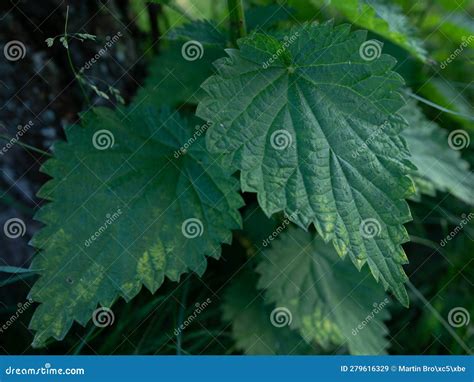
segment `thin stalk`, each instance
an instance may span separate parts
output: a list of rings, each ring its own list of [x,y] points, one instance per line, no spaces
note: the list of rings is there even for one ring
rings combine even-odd
[[[432,249],[446,256],[446,252],[436,243],[430,240],[419,237],[414,235],[410,235],[410,241],[414,243],[422,245]]]
[[[458,335],[453,329],[450,324],[446,321],[432,305],[413,284],[408,280],[407,284],[409,288],[415,295],[424,305],[432,314],[443,326],[458,344],[465,350],[467,354],[472,355],[472,351],[467,345]]]
[[[79,355],[81,352],[84,346],[91,338],[93,333],[97,327],[94,325],[92,325],[86,334],[84,338],[82,338],[79,344],[74,351],[73,355]]]
[[[184,289],[181,297],[180,308],[178,316],[178,323],[177,327],[180,328],[184,321],[184,316],[186,308],[188,294],[190,285],[190,281],[189,277],[185,280],[184,284]],[[176,353],[177,355],[181,355],[183,351],[182,346],[182,332],[180,329],[176,339],[177,341],[176,349]]]
[[[76,70],[73,63],[70,53],[69,49],[68,34],[67,30],[68,24],[69,6],[67,6],[66,15],[64,34],[64,37],[68,45],[66,49],[69,65],[74,75],[76,81],[78,82],[82,92],[88,104],[91,105],[91,103],[86,91],[83,85],[79,79],[79,75]]]
[[[412,93],[405,93],[409,96],[425,104],[443,112],[450,114],[459,116],[464,118],[468,120],[474,121],[474,116],[467,115],[462,113],[459,113],[449,109],[430,101],[422,97]]]
[[[2,288],[8,285],[12,284],[21,280],[24,280],[38,275],[35,273],[25,273],[23,274],[19,274],[15,276],[11,276],[9,277],[5,280],[0,281],[0,287]]]
[[[230,35],[232,43],[236,45],[237,40],[242,37],[246,36],[247,32],[246,31],[246,25],[243,4],[242,0],[228,0],[228,6],[230,26]]]
[[[45,156],[52,157],[52,155],[51,154],[47,152],[30,145],[19,141],[17,141],[14,143],[24,148],[41,154]],[[2,134],[0,134],[0,139],[2,139],[9,142],[12,138]]]
[[[0,189],[0,203],[1,203],[9,207],[12,207],[24,213],[29,215],[33,215],[34,211],[34,209],[29,207],[26,205],[18,201],[14,198],[12,196],[8,195],[8,190],[6,190]]]

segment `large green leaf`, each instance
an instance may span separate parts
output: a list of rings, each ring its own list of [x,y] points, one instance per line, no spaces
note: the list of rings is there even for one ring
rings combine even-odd
[[[188,41],[197,41],[202,44],[209,45],[218,45],[223,46],[226,44],[227,40],[224,34],[214,22],[203,20],[196,20],[172,29],[167,32],[165,38],[173,40]]]
[[[196,21],[170,30],[165,37],[167,41],[159,55],[153,59],[149,67],[150,72],[146,80],[144,87],[139,90],[135,102],[137,104],[146,103],[152,105],[160,105],[165,104],[170,105],[188,103],[197,103],[203,95],[200,86],[213,72],[212,62],[222,56],[226,41],[225,37],[213,23],[205,21]]]
[[[389,301],[382,290],[366,272],[361,274],[346,260],[340,259],[333,249],[314,234],[291,228],[280,235],[279,240],[274,241],[271,249],[265,253],[265,258],[257,269],[262,275],[258,286],[266,289],[266,297],[269,302],[274,303],[281,309],[286,309],[291,321],[290,326],[299,330],[308,342],[314,341],[325,348],[331,345],[346,345],[352,354],[382,354],[389,342],[384,338],[388,331],[382,321],[390,317],[387,308]]]
[[[334,27],[329,23],[324,25],[307,25],[293,29],[281,41],[263,34],[255,34],[239,41],[240,50],[228,50],[229,57],[215,62],[218,72],[202,85],[209,96],[198,105],[197,116],[216,123],[207,131],[208,148],[217,153],[223,153],[233,168],[241,170],[241,183],[244,191],[258,192],[258,202],[267,215],[283,210],[295,222],[305,228],[313,222],[325,241],[332,240],[340,255],[348,254],[358,269],[367,262],[375,278],[391,289],[402,303],[409,304],[404,285],[406,278],[402,265],[408,261],[400,244],[409,240],[402,224],[410,220],[411,216],[405,198],[415,190],[406,173],[415,167],[409,162],[405,142],[398,135],[403,121],[397,112],[405,103],[398,91],[403,83],[402,77],[391,71],[396,61],[386,54],[371,60],[359,53],[366,36],[364,31],[350,32],[350,25]],[[371,235],[363,234],[367,224],[377,229]]]
[[[424,62],[427,58],[427,53],[421,40],[415,36],[414,28],[410,23],[409,19],[405,16],[400,8],[395,4],[389,4],[380,0],[331,0],[330,5],[336,8],[350,21],[355,24],[368,29],[401,46],[418,58]],[[315,0],[322,3],[322,0]]]
[[[245,17],[247,29],[251,31],[252,30],[257,29],[262,30],[269,29],[279,22],[283,21],[287,21],[293,17],[294,10],[292,8],[285,5],[275,4],[269,4],[269,5],[257,7],[252,7],[248,9],[245,13]]]
[[[257,290],[256,285],[256,275],[253,271],[243,270],[240,274],[233,279],[231,284],[226,291],[222,308],[224,320],[231,322],[232,330],[232,334],[235,340],[237,349],[243,350],[245,354],[256,355],[260,355],[271,354],[269,355],[307,354],[312,352],[312,347],[295,331],[290,330],[287,326],[278,327],[271,324],[271,308],[265,305],[262,292]]]
[[[193,271],[202,274],[207,266],[206,255],[217,259],[220,254],[220,245],[231,241],[231,229],[238,228],[241,220],[238,209],[243,203],[237,192],[238,182],[220,169],[209,155],[201,139],[202,128],[195,130],[191,122],[166,110],[138,109],[127,115],[115,113],[107,109],[96,109],[83,116],[82,126],[73,126],[67,129],[67,141],[55,144],[55,157],[46,162],[42,170],[53,178],[39,192],[40,197],[51,201],[40,210],[36,218],[47,225],[33,238],[32,245],[41,250],[34,259],[32,269],[39,269],[41,277],[31,290],[30,297],[41,303],[34,314],[30,327],[36,331],[34,346],[41,346],[48,337],[63,338],[75,320],[85,325],[99,304],[108,308],[119,295],[128,301],[137,294],[143,285],[154,293],[166,277],[176,282],[184,272]],[[178,150],[184,146],[188,148],[185,152]]]
[[[415,102],[410,102],[400,111],[410,124],[410,128],[404,130],[403,135],[406,139],[411,153],[413,162],[418,169],[412,174],[419,192],[434,195],[436,190],[443,191],[448,191],[466,203],[473,204],[474,176],[469,169],[469,164],[462,159],[453,142],[451,142],[451,148],[447,132],[426,118]],[[467,132],[458,130],[452,133],[460,135],[456,137],[467,142],[469,136]],[[450,140],[454,141],[456,138],[454,134]]]

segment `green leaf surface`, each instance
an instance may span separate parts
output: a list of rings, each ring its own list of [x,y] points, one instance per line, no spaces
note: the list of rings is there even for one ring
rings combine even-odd
[[[139,90],[134,102],[139,105],[145,103],[152,105],[172,105],[189,103],[196,104],[203,96],[203,92],[200,86],[213,72],[212,62],[223,56],[226,39],[213,23],[206,21],[195,21],[173,29],[165,37],[169,40],[158,56],[154,58],[149,67],[149,73],[144,86]]]
[[[193,124],[176,113],[146,108],[119,113],[106,109],[95,109],[83,115],[82,126],[71,126],[66,131],[68,141],[55,144],[55,157],[46,162],[41,170],[53,178],[39,191],[39,197],[50,201],[34,217],[46,225],[32,240],[32,244],[41,251],[34,258],[32,269],[41,269],[41,276],[32,289],[30,295],[33,300],[41,303],[34,314],[30,326],[36,333],[34,345],[41,346],[50,337],[63,339],[74,320],[85,326],[98,304],[108,308],[121,295],[127,302],[136,295],[144,284],[152,293],[158,289],[166,277],[176,282],[184,272],[192,271],[202,275],[207,266],[206,255],[217,259],[220,255],[220,245],[231,241],[231,229],[240,228],[241,220],[238,209],[243,203],[237,192],[238,182],[222,170],[209,155]],[[183,152],[179,149],[190,141],[187,150]]]
[[[367,272],[360,273],[346,260],[341,259],[333,248],[311,233],[291,228],[286,231],[272,244],[272,248],[265,253],[265,257],[257,269],[261,276],[258,287],[265,289],[266,300],[288,310],[291,318],[290,326],[299,330],[304,338],[309,342],[314,341],[324,348],[334,345],[346,345],[351,354],[383,354],[389,342],[385,338],[388,331],[383,322],[390,317],[387,307],[390,302],[384,293]]]
[[[168,39],[188,41],[191,40],[197,41],[203,44],[225,45],[227,41],[226,37],[216,24],[214,22],[206,20],[199,20],[187,23],[175,28],[171,29],[164,37]]]
[[[145,82],[145,85],[138,92],[134,102],[138,104],[146,103],[152,105],[176,105],[188,103],[195,104],[202,98],[204,94],[200,86],[209,76],[213,74],[212,65],[213,61],[222,56],[224,50],[215,46],[205,46],[203,50],[203,57],[192,62],[183,58],[182,49],[184,43],[180,42],[172,42],[168,48],[164,49],[162,53],[151,62],[150,67],[150,72]]]
[[[366,28],[401,46],[422,61],[426,61],[427,57],[427,53],[420,38],[415,37],[416,33],[408,18],[403,13],[399,6],[395,4],[388,4],[378,0],[331,0],[329,5],[334,7],[344,15],[351,22],[361,27]]]
[[[245,13],[245,17],[247,28],[250,31],[257,29],[263,30],[271,28],[275,26],[279,22],[286,21],[290,20],[293,16],[294,10],[290,7],[284,5],[270,4],[265,6],[249,8]]]
[[[240,50],[227,50],[229,57],[215,62],[218,72],[202,85],[208,95],[198,106],[197,115],[215,123],[207,132],[207,144],[212,151],[224,154],[229,165],[241,171],[241,183],[243,191],[257,192],[259,204],[267,215],[283,211],[304,229],[312,222],[326,242],[331,240],[341,256],[348,254],[359,269],[367,262],[374,277],[392,290],[399,300],[406,305],[408,300],[403,284],[407,280],[402,265],[408,261],[400,244],[408,241],[408,235],[402,224],[412,219],[405,198],[415,190],[412,182],[406,174],[415,167],[407,160],[408,152],[404,141],[399,135],[403,121],[397,112],[405,103],[399,92],[403,79],[391,70],[395,64],[394,58],[383,54],[374,59],[363,58],[359,51],[366,38],[366,31],[351,32],[348,24],[335,27],[328,23],[323,25],[307,25],[289,30],[286,39],[278,40],[267,35],[255,34],[239,41]],[[376,234],[368,236],[361,233],[367,221],[377,225]]]
[[[271,315],[271,309],[265,305],[262,293],[256,289],[257,276],[251,271],[243,270],[232,282],[225,292],[223,306],[223,319],[230,322],[232,327],[232,334],[234,338],[238,349],[249,355],[274,355],[307,354],[311,354],[311,348],[297,332],[291,330],[287,327],[277,327],[272,324],[270,319]]]
[[[442,129],[435,123],[428,120],[413,100],[402,109],[401,113],[409,123],[410,128],[403,130],[403,136],[405,137],[411,153],[413,162],[418,170],[411,173],[419,192],[434,196],[436,191],[449,192],[461,200],[469,204],[474,204],[474,175],[469,169],[469,164],[461,158],[460,152],[449,146],[448,132]],[[459,131],[454,134],[463,134],[463,138],[467,136],[467,132],[461,133]]]
[[[471,46],[472,42],[472,35],[474,35],[474,22],[471,16],[466,12],[461,11],[457,12],[440,10],[436,11],[433,10],[427,14],[427,16],[423,25],[427,32],[432,33],[436,33],[445,44],[451,44],[452,47],[467,41]],[[459,9],[458,5],[456,8]]]

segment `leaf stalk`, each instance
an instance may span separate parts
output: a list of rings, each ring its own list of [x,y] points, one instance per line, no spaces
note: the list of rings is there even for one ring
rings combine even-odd
[[[233,45],[236,45],[237,40],[242,37],[246,36],[247,33],[246,28],[246,24],[245,17],[242,0],[228,0],[228,4],[230,27],[230,37]]]

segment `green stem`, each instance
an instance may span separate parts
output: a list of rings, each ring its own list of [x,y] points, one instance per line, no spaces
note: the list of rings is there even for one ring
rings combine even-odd
[[[22,147],[29,150],[34,151],[41,154],[45,156],[52,157],[52,155],[47,152],[30,145],[25,143],[23,143],[17,140],[14,144],[17,144]],[[0,134],[0,139],[2,139],[8,142],[10,142],[12,138],[2,134]]]
[[[470,348],[458,335],[453,329],[451,325],[440,315],[437,309],[433,307],[433,306],[422,294],[409,280],[407,283],[407,285],[409,288],[415,295],[424,305],[427,309],[444,327],[459,345],[465,350],[467,354],[472,355],[472,352]]]
[[[410,235],[410,241],[414,243],[422,245],[432,249],[446,256],[447,255],[441,247],[434,242],[430,240],[422,238],[414,235]]]
[[[246,25],[244,12],[242,0],[228,0],[228,6],[230,26],[230,35],[232,43],[236,45],[237,40],[242,37],[246,36],[247,32],[246,31]]]
[[[89,106],[91,103],[86,91],[83,85],[79,79],[79,75],[76,70],[73,63],[70,53],[69,48],[68,34],[67,30],[68,24],[69,6],[67,6],[66,15],[64,34],[64,37],[68,45],[66,49],[69,65],[74,75],[76,81],[78,82],[82,92]]]
[[[0,203],[1,203],[8,207],[12,207],[28,215],[33,215],[34,211],[33,209],[20,202],[19,202],[13,197],[9,195],[8,194],[6,190],[0,189]]]
[[[459,116],[471,121],[474,121],[474,116],[456,112],[452,110],[446,108],[433,102],[429,101],[429,100],[417,95],[410,92],[406,92],[407,95],[425,104],[443,112],[450,114]]]
[[[96,328],[95,324],[94,326],[93,324],[88,331],[83,339],[82,338],[79,344],[74,351],[73,355],[79,355],[81,352],[84,346],[90,339]]]
[[[24,280],[38,275],[35,273],[22,273],[24,274],[19,274],[15,276],[9,276],[7,279],[0,281],[0,287],[2,288],[8,285],[12,284],[21,280]]]
[[[178,316],[178,323],[177,327],[180,328],[184,321],[184,316],[186,308],[188,292],[189,292],[190,283],[189,276],[184,282],[184,289],[182,293],[180,305],[180,308]],[[177,355],[181,355],[183,351],[182,346],[182,332],[180,329],[176,339],[177,340],[176,353]]]

